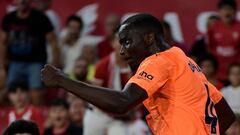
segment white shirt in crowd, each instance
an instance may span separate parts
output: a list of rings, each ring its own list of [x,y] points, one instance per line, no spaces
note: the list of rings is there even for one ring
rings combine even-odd
[[[71,73],[73,69],[74,65],[75,62],[78,57],[82,55],[82,51],[84,47],[84,46],[88,45],[89,46],[96,46],[96,44],[103,40],[97,37],[91,36],[83,36],[79,38],[76,43],[70,46],[70,45],[65,44],[60,47],[61,51],[61,60],[63,64],[63,71],[66,73]]]
[[[240,86],[236,87],[234,87],[230,85],[229,86],[222,88],[222,92],[223,96],[228,103],[232,109],[234,113],[239,114],[240,114]]]

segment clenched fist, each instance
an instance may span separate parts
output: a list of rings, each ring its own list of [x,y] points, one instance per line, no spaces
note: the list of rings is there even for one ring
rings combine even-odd
[[[59,82],[62,76],[63,78],[64,74],[58,69],[53,66],[47,64],[47,66],[46,64],[42,70],[41,69],[41,73],[42,81],[44,82],[46,86],[51,87],[57,87],[59,86]]]

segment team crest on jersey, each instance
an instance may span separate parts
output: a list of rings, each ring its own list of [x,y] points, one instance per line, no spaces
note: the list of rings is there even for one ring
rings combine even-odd
[[[143,71],[139,73],[140,76],[146,78],[144,79],[153,80],[154,77],[150,74],[146,73],[148,72]]]

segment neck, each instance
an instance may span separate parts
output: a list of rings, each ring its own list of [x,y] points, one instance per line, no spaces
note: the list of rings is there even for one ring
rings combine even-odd
[[[232,87],[236,88],[240,86],[240,84],[232,84]]]
[[[78,39],[78,37],[73,37],[66,40],[66,42],[67,44],[72,45],[75,43],[76,43],[76,42]]]
[[[225,20],[225,22],[223,19],[223,23],[227,26],[229,26],[235,21],[233,20],[229,21]]]
[[[29,8],[28,8],[24,10],[19,11],[21,10],[19,10],[17,11],[17,15],[19,18],[23,18],[23,19],[28,17],[30,13],[31,9]]]
[[[164,42],[160,43],[162,44],[156,44],[151,46],[150,51],[150,55],[156,54],[156,53],[165,51],[169,49],[170,47],[170,45]]]
[[[26,105],[24,106],[23,104],[22,106],[16,107],[16,113],[18,114],[23,112],[27,106]]]
[[[69,125],[69,122],[66,122],[65,124],[60,127],[55,127],[53,130],[53,131],[55,134],[59,134],[65,132]]]

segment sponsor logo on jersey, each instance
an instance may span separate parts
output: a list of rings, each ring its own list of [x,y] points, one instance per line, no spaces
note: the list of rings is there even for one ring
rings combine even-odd
[[[150,74],[146,73],[148,72],[143,71],[139,73],[139,75],[149,80],[153,80],[154,77]]]

